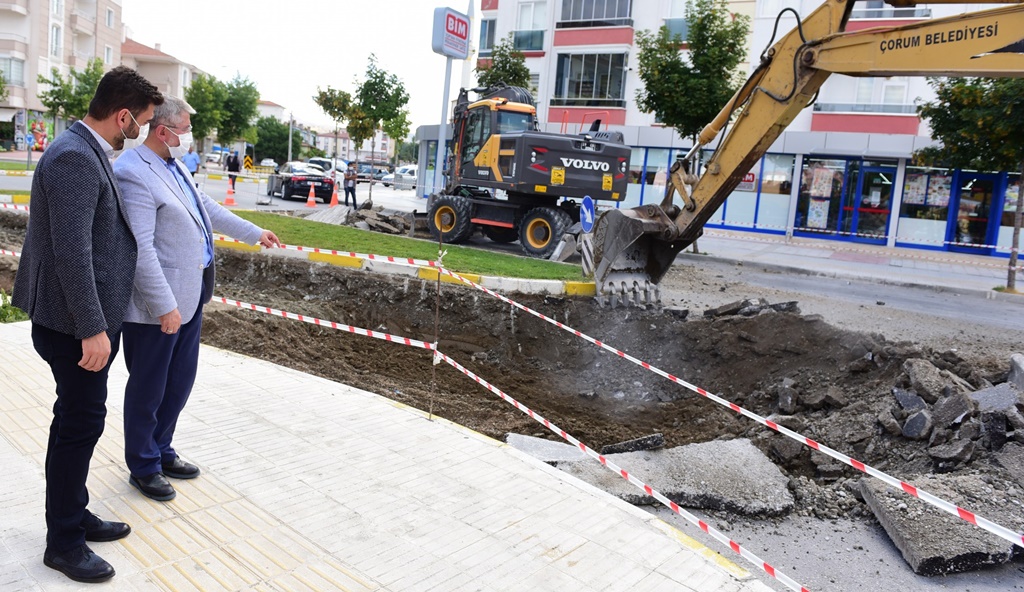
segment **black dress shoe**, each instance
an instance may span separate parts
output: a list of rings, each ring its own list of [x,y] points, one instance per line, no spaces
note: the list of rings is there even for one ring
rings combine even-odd
[[[178,479],[191,479],[197,477],[200,473],[200,469],[195,465],[185,462],[179,457],[175,457],[174,461],[169,463],[162,463],[162,471],[165,476]]]
[[[95,542],[106,542],[118,540],[128,535],[131,531],[131,527],[127,524],[119,522],[105,521],[86,509],[81,525],[85,530],[85,537],[86,541]]]
[[[92,552],[88,545],[83,545],[62,553],[55,553],[45,552],[43,560],[45,565],[62,573],[72,580],[85,583],[97,583],[107,581],[115,575],[115,570],[110,564]]]
[[[129,482],[147,497],[159,501],[167,501],[173,499],[176,495],[175,490],[166,479],[162,473],[157,472],[143,477],[130,476]]]

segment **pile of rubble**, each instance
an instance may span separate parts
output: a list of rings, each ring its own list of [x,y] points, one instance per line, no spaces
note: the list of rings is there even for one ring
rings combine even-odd
[[[390,234],[411,235],[416,231],[414,213],[386,209],[382,207],[369,208],[365,202],[358,208],[354,209],[348,206],[340,206],[316,211],[305,218],[309,220],[338,225],[347,225],[362,229]]]

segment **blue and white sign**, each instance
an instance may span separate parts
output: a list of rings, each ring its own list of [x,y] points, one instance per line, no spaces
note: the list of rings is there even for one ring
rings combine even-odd
[[[583,232],[590,233],[593,229],[596,215],[594,202],[590,196],[585,196],[580,210],[580,220]]]

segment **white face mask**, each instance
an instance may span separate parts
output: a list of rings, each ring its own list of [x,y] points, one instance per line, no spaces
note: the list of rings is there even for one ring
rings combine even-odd
[[[180,158],[184,156],[193,142],[193,136],[192,132],[188,132],[181,134],[177,134],[168,128],[169,131],[177,136],[179,140],[179,146],[170,146],[165,143],[169,151],[172,158]]]
[[[134,138],[129,138],[123,129],[121,131],[124,141],[122,150],[116,151],[117,154],[125,150],[134,148],[142,144],[148,135],[150,125],[148,121],[146,125],[139,126],[133,115],[129,112],[130,116],[139,129],[138,135]]]

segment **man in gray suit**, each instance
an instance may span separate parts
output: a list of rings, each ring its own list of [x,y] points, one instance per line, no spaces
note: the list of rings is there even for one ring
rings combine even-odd
[[[114,569],[87,546],[86,541],[113,541],[130,534],[129,525],[104,521],[87,510],[89,497],[86,485],[91,456],[104,427],[108,369],[117,352],[121,327],[131,294],[137,255],[136,245],[109,160],[127,139],[137,138],[153,114],[154,105],[163,101],[158,89],[133,70],[122,66],[109,71],[100,81],[85,118],[57,137],[39,160],[32,183],[29,223],[11,303],[30,314],[34,348],[50,366],[57,386],[45,462],[47,543],[43,563],[79,582],[102,582],[114,576]]]
[[[165,95],[163,104],[155,109],[150,132],[142,145],[121,155],[114,166],[139,251],[132,298],[127,311],[123,333],[125,359],[130,375],[126,388],[124,408],[125,455],[130,474],[129,483],[151,499],[167,502],[177,494],[166,478],[189,479],[199,476],[199,468],[180,459],[171,443],[178,418],[190,394],[197,371],[203,305],[211,299],[214,283],[213,229],[251,244],[259,243],[267,247],[281,246],[276,236],[231,213],[193,185],[189,172],[178,159],[192,144],[190,116],[195,111],[183,100]]]

